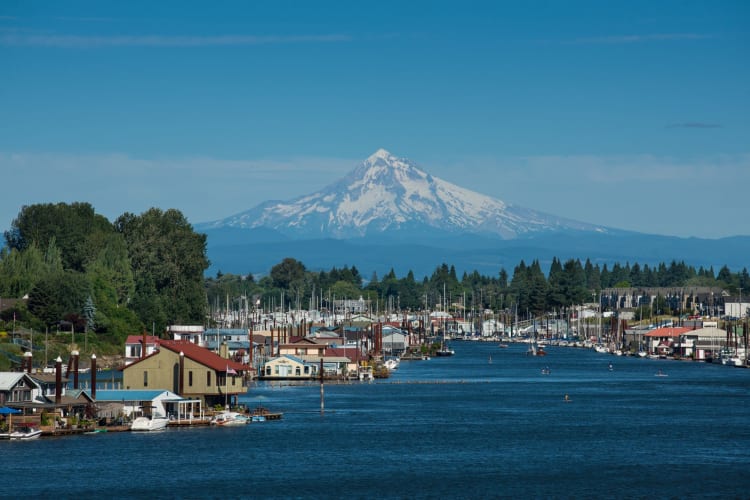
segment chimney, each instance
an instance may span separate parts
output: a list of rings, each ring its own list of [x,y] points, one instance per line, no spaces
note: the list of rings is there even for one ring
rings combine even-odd
[[[228,346],[226,342],[222,342],[220,346],[220,350],[219,354],[222,358],[227,359],[229,358],[229,353]]]
[[[147,333],[145,329],[145,327],[142,332],[142,342],[141,359],[145,357],[146,356],[147,340]]]
[[[96,362],[96,355],[92,353],[91,360],[91,366],[90,370],[91,376],[91,396],[94,401],[96,398],[96,375],[97,371]]]
[[[59,405],[61,401],[62,391],[62,360],[59,356],[56,360],[55,371],[55,404]]]
[[[179,391],[179,395],[182,396],[184,391],[184,352],[181,351],[179,354],[180,358],[179,359],[179,381],[178,385]]]
[[[25,369],[28,374],[31,374],[32,370],[32,353],[28,350],[24,355],[24,361],[23,365]]]
[[[79,389],[79,351],[75,350],[71,352],[71,363],[73,367],[73,372],[74,382],[73,387],[75,390]],[[70,364],[68,370],[70,372]]]

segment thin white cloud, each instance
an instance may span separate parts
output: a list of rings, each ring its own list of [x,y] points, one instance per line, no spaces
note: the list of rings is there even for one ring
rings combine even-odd
[[[577,38],[566,43],[574,44],[628,44],[659,41],[704,40],[714,38],[713,35],[694,33],[654,33],[650,34],[612,35],[605,36]]]
[[[666,126],[666,128],[690,128],[705,129],[722,128],[721,124],[701,122],[683,122],[681,123],[673,123]]]
[[[7,46],[21,46],[71,48],[141,47],[161,47],[168,48],[227,46],[244,46],[305,43],[325,43],[346,42],[351,40],[351,36],[339,34],[313,35],[259,36],[249,35],[192,36],[144,35],[108,36],[57,35],[53,34],[26,34],[6,33],[0,35],[0,45]]]

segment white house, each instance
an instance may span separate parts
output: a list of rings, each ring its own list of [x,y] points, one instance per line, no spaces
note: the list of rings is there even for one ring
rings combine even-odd
[[[259,372],[259,378],[266,379],[308,379],[315,376],[318,372],[316,363],[307,362],[300,358],[293,355],[285,354],[266,361]]]
[[[167,328],[168,333],[172,336],[173,340],[185,340],[203,347],[204,345],[204,327],[201,325],[172,325]]]
[[[186,400],[171,391],[159,389],[155,390],[96,390],[96,399],[99,418],[113,418],[121,415],[128,418],[145,413],[165,416],[183,414],[178,409],[178,403]]]

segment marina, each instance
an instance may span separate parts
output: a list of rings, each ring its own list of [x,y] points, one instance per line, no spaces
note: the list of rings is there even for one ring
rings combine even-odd
[[[238,402],[248,408],[263,407],[283,412],[284,417],[273,424],[246,425],[221,429],[216,426],[171,427],[155,433],[107,432],[88,437],[43,438],[23,443],[2,443],[5,473],[20,476],[30,463],[49,480],[14,484],[13,496],[54,496],[113,495],[117,496],[319,498],[372,495],[388,498],[592,497],[637,498],[742,497],[750,486],[745,469],[750,460],[750,430],[745,426],[750,416],[750,372],[717,364],[615,356],[590,350],[549,346],[546,358],[527,357],[525,344],[513,344],[499,350],[496,343],[465,342],[456,347],[454,356],[403,364],[385,380],[328,382],[325,387],[325,411],[321,413],[319,384],[311,381],[255,381]],[[87,474],[69,475],[59,462],[61,456],[97,456],[97,460],[83,465]],[[122,482],[122,477],[138,472],[139,482]],[[243,464],[248,467],[214,467],[217,462]],[[156,467],[140,467],[139,463],[160,464]]]

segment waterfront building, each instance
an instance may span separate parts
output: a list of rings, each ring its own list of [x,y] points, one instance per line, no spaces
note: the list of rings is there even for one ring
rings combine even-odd
[[[169,390],[185,398],[201,400],[204,406],[225,405],[247,391],[246,379],[253,376],[253,367],[227,359],[228,353],[224,351],[222,356],[188,341],[159,340],[159,349],[150,355],[123,367],[123,384],[126,389],[156,389]]]
[[[662,356],[669,356],[673,354],[675,346],[681,334],[691,331],[689,328],[668,326],[652,330],[645,334],[644,337],[647,344],[648,353],[656,354]]]
[[[710,325],[709,327],[699,328],[691,330],[680,335],[677,347],[679,354],[683,357],[692,357],[697,360],[701,360],[718,358],[722,348],[726,347],[727,342],[727,331]]]
[[[263,365],[258,378],[269,380],[281,380],[306,379],[314,378],[318,372],[318,364],[315,362],[310,362],[306,361],[300,357],[290,354],[284,354],[267,360]]]
[[[384,353],[395,356],[399,355],[405,351],[408,345],[408,335],[404,334],[401,330],[395,329],[389,329],[387,334],[385,327],[382,339],[382,346]]]
[[[45,401],[42,388],[34,379],[31,375],[25,372],[0,372],[0,406],[4,406],[9,404],[26,403],[36,402],[40,403]]]
[[[187,400],[172,391],[157,389],[153,390],[99,390],[96,394],[97,419],[105,418],[110,421],[116,421],[120,418],[131,419],[135,416],[148,415],[157,415],[168,416],[173,419],[179,419],[204,418],[203,411],[200,400]]]
[[[173,340],[182,341],[189,341],[200,346],[204,346],[204,327],[201,325],[171,325],[167,327],[167,332]]]

